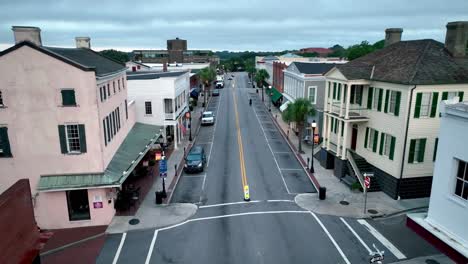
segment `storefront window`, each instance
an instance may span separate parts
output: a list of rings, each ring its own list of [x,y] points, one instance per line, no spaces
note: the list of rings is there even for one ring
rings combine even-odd
[[[77,190],[67,191],[66,193],[67,197],[67,201],[70,221],[83,220],[89,220],[90,218],[90,214],[88,197],[88,193],[86,189],[84,190]]]

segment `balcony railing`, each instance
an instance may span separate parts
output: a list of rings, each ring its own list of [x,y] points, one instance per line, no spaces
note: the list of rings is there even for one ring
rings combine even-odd
[[[175,117],[174,113],[165,113],[165,119],[168,120],[174,120],[175,118]]]
[[[362,106],[355,104],[350,104],[349,109],[349,119],[356,119],[367,118],[368,109]],[[345,117],[346,115],[346,106],[344,103],[342,108],[340,102],[333,102],[331,105],[331,112],[336,114],[338,115],[342,114],[341,116]]]

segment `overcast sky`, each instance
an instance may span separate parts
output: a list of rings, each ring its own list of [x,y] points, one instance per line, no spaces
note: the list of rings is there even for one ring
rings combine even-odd
[[[404,28],[403,39],[432,38],[443,42],[445,37],[445,26],[449,21],[468,20],[468,0],[268,0],[134,0],[130,1],[86,0],[71,1],[67,0],[0,0],[0,50],[13,45],[12,25],[41,27],[43,44],[51,46],[74,46],[74,36],[90,36],[93,49],[113,48],[128,51],[141,48],[166,49],[166,39],[178,37],[188,40],[188,49],[239,50],[269,51],[274,50],[297,49],[305,47],[329,47],[335,44],[346,46],[366,40],[374,42],[384,38],[384,29],[390,27],[400,27]]]

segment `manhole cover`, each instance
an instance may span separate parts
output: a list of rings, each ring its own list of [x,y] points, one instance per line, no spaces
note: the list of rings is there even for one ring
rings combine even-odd
[[[425,263],[430,264],[439,264],[441,263],[433,259],[427,259],[426,261],[425,259]]]
[[[135,225],[139,224],[140,220],[135,218],[133,220],[132,218],[129,222],[130,225]]]
[[[349,205],[349,202],[345,201],[340,201],[339,203],[342,205]]]
[[[373,209],[369,209],[368,212],[368,213],[373,214],[377,214],[378,212],[378,211]]]

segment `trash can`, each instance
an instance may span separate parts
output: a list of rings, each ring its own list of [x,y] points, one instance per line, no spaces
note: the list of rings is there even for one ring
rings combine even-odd
[[[156,204],[162,204],[163,197],[162,192],[159,192],[159,191],[155,193],[156,195]]]
[[[321,200],[325,200],[326,196],[326,187],[319,187],[319,199]]]

